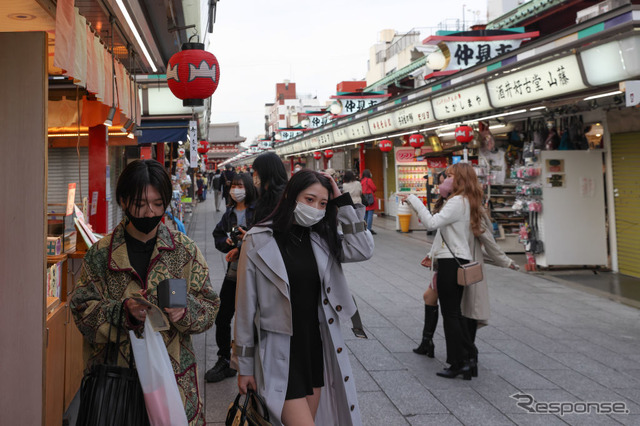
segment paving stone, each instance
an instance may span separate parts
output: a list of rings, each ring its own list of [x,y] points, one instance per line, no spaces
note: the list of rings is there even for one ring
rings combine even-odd
[[[398,409],[405,416],[430,413],[448,413],[448,411],[412,374],[407,371],[379,371],[371,373],[373,377],[380,386]]]
[[[370,334],[374,336],[378,341],[384,345],[386,349],[393,353],[400,352],[411,352],[416,345],[414,341],[407,336],[399,329],[395,327],[377,327],[375,328],[369,328]]]
[[[548,369],[563,368],[564,365],[553,359],[548,357],[542,353],[535,350],[529,346],[521,342],[514,340],[497,340],[492,343],[493,347],[514,359],[530,369]]]
[[[402,415],[385,394],[384,392],[360,392],[358,396],[358,400],[361,412],[363,425],[374,426],[401,426],[409,424]]]
[[[624,425],[633,426],[639,425],[640,423],[640,415],[636,414],[631,414],[627,415],[610,415],[609,417],[615,420]]]
[[[520,389],[526,388],[531,389],[553,389],[558,388],[558,386],[532,370],[523,367],[521,368],[505,368],[493,372],[504,379],[513,386]]]
[[[590,377],[595,381],[606,387],[613,388],[636,388],[640,387],[640,380],[625,374],[621,373],[598,362],[593,360],[585,355],[577,353],[573,354],[558,353],[549,355],[567,366]]]
[[[355,379],[356,387],[358,393],[363,392],[379,391],[381,390],[377,383],[368,372],[357,359],[356,357],[350,355],[349,357],[352,370]]]
[[[463,390],[436,390],[432,391],[436,398],[463,424],[476,425],[512,425],[512,422],[479,394],[474,390],[468,388]]]
[[[538,414],[514,414],[508,413],[507,416],[516,424],[522,426],[548,426],[559,425],[566,425],[566,423],[557,416],[548,414],[544,415]]]
[[[369,339],[359,339],[347,341],[347,345],[353,354],[367,371],[392,370],[396,370],[403,369],[402,364],[379,342]]]
[[[406,420],[407,419],[412,426],[430,426],[434,425],[445,426],[458,426],[463,424],[454,416],[449,414],[431,414],[429,415],[425,415],[407,416]]]

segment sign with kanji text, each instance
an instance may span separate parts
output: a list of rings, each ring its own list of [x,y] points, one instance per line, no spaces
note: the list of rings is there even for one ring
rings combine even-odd
[[[331,114],[327,113],[323,115],[310,115],[308,116],[309,122],[309,128],[317,128],[322,127],[327,124],[330,120],[331,116]]]
[[[353,95],[341,95],[331,96],[331,99],[334,99],[334,104],[331,108],[331,112],[335,115],[340,116],[348,115],[373,108],[375,106],[379,103],[387,99],[391,94],[375,94],[373,95],[363,95],[359,96]]]
[[[283,141],[291,139],[303,133],[303,131],[301,130],[297,130],[281,129],[279,130],[280,136],[280,140]]]
[[[394,120],[398,129],[408,128],[425,124],[436,121],[435,119],[430,101],[426,101],[397,110],[394,114]]]
[[[349,135],[350,139],[356,139],[366,137],[371,135],[367,121],[364,121],[347,127],[347,131]]]
[[[197,150],[198,145],[197,130],[198,130],[197,121],[191,120],[189,123],[188,133],[190,141],[190,168],[197,168],[197,163],[198,159]]]
[[[332,132],[327,132],[329,133],[324,133],[317,136],[318,142],[320,147],[326,146],[331,144],[334,143]]]
[[[390,132],[397,129],[395,125],[394,118],[394,113],[387,113],[368,120],[369,128],[372,134],[381,134]]]
[[[435,115],[438,120],[442,120],[480,112],[492,109],[490,105],[486,90],[484,84],[480,84],[457,91],[451,92],[445,95],[433,98],[432,103]]]
[[[585,89],[586,85],[583,82],[576,55],[569,55],[559,59],[523,70],[507,74],[506,76],[489,80],[487,85],[491,102],[495,107],[500,107],[526,103],[542,99],[552,98],[563,94]]]
[[[349,140],[349,137],[346,126],[333,131],[333,138],[335,142],[345,142]]]

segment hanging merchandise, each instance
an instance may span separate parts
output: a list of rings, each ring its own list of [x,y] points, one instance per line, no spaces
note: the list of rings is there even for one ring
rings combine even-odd
[[[204,99],[209,98],[216,90],[218,86],[220,74],[219,65],[216,58],[212,53],[205,51],[203,43],[183,43],[181,51],[173,55],[168,62],[166,75],[169,88],[176,97],[183,100],[183,106],[204,106]]]

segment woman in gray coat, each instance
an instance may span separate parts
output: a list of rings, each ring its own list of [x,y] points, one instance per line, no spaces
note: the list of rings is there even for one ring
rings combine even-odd
[[[252,388],[265,398],[273,424],[307,425],[320,424],[361,425],[354,380],[340,326],[341,320],[349,320],[357,310],[348,288],[341,263],[368,260],[373,255],[373,238],[366,229],[363,205],[355,208],[348,193],[341,195],[336,183],[329,175],[303,169],[292,177],[276,210],[264,222],[253,227],[245,237],[239,263],[236,302],[235,336],[232,361],[239,373],[238,384],[241,394]],[[337,229],[338,221],[343,229],[340,235]]]

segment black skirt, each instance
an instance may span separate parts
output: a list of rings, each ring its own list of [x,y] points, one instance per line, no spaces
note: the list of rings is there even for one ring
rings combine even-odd
[[[324,386],[323,355],[323,349],[319,326],[318,309],[321,284],[316,261],[311,244],[309,228],[294,225],[293,230],[286,234],[275,234],[284,261],[289,281],[292,314],[293,334],[290,341],[289,369],[287,390],[285,400],[302,398],[313,394],[313,388],[318,388]]]

